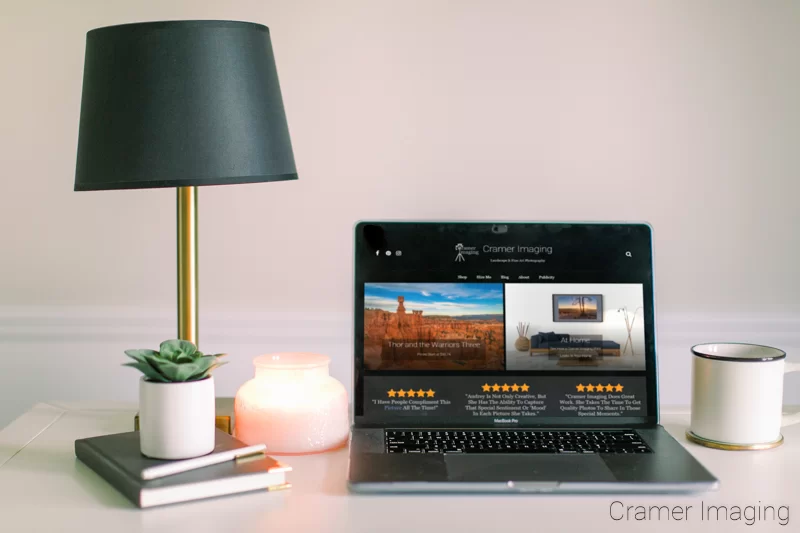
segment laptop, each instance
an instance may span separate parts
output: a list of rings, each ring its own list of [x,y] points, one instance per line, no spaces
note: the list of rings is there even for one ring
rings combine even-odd
[[[652,229],[644,223],[360,222],[355,227],[354,408],[348,483],[354,492],[557,492],[561,493],[688,492],[716,489],[719,481],[659,425]]]

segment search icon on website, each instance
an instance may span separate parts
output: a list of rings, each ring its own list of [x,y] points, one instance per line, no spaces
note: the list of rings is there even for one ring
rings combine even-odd
[[[626,257],[632,258],[632,253],[630,251],[626,251],[625,253]]]

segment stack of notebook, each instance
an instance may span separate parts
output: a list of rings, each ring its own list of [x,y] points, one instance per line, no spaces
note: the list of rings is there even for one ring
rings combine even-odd
[[[165,468],[173,470],[178,462],[151,459],[141,455],[138,432],[125,433],[75,440],[76,457],[103,478],[139,507],[143,508],[258,490],[278,490],[290,487],[286,480],[286,474],[291,468],[262,453],[165,476]],[[215,455],[246,447],[244,443],[217,429],[215,450],[207,458],[211,458]]]

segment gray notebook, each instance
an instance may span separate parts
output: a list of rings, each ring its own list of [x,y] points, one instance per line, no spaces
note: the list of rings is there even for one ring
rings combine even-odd
[[[148,481],[141,480],[141,472],[146,468],[171,462],[141,456],[138,431],[83,439],[75,440],[75,453],[77,458],[103,478],[137,506],[143,508],[258,490],[274,490],[287,488],[286,473],[292,469],[268,456],[255,457],[237,461],[230,461],[197,469],[187,472]],[[245,447],[242,442],[222,431],[216,430],[216,445],[213,453]]]

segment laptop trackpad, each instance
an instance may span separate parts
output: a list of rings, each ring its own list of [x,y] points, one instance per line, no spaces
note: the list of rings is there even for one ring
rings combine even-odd
[[[574,481],[591,482],[616,480],[611,471],[600,457],[595,455],[516,455],[471,455],[445,454],[445,460],[448,480],[455,481],[481,482],[494,481],[544,481],[561,482]]]

